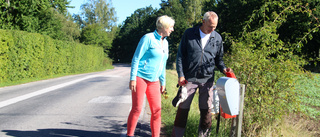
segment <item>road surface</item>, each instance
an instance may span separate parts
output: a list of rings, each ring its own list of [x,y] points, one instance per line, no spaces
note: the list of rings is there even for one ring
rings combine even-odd
[[[120,137],[125,136],[126,130],[126,123],[129,112],[131,108],[131,92],[128,87],[130,71],[130,66],[118,64],[114,69],[101,72],[75,75],[40,81],[14,86],[0,88],[0,137],[89,137]],[[148,116],[145,110],[140,117],[136,132],[137,136],[150,136]]]

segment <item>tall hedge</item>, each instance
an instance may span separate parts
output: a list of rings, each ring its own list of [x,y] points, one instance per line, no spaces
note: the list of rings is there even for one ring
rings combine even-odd
[[[77,73],[90,72],[100,70],[104,67],[103,60],[104,62],[105,56],[103,50],[103,48],[95,46],[87,45],[71,42],[55,40],[47,36],[35,33],[31,33],[20,31],[0,30],[0,83],[4,82],[17,81],[30,78],[40,78],[60,74]]]

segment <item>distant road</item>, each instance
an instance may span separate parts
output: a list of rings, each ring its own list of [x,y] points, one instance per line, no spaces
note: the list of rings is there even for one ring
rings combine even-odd
[[[117,137],[121,136],[125,133],[127,117],[131,106],[131,93],[128,87],[130,71],[130,66],[117,64],[113,70],[108,70],[103,72],[75,75],[29,83],[15,86],[0,88],[0,137],[62,137]]]

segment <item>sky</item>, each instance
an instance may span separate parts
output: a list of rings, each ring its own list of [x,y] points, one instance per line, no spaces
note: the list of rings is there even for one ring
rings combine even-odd
[[[159,9],[160,7],[161,0],[112,0],[112,7],[114,7],[116,12],[116,16],[118,19],[117,24],[120,24],[137,9],[142,8],[144,8],[151,5],[155,10],[155,8]],[[72,2],[68,5],[71,6],[75,6],[75,8],[68,8],[68,11],[72,14],[70,15],[76,14],[80,14],[80,6],[85,3],[86,3],[87,0],[69,0]],[[111,0],[105,0],[108,2]]]

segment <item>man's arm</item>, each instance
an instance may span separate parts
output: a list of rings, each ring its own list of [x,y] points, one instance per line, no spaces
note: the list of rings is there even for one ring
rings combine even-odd
[[[223,60],[224,52],[222,40],[221,36],[219,35],[221,40],[220,41],[217,46],[219,47],[217,54],[215,58],[215,63],[217,67],[220,71],[221,72],[225,74],[227,68],[226,67]]]
[[[176,68],[178,75],[179,79],[180,77],[184,77],[183,70],[183,61],[186,55],[184,54],[186,54],[185,51],[186,53],[185,44],[186,44],[185,39],[186,35],[185,33],[187,32],[185,32],[181,39],[178,49],[176,61]]]
[[[178,84],[181,86],[185,84],[186,84],[184,75],[183,70],[183,60],[184,60],[186,55],[184,54],[188,54],[186,52],[185,46],[186,48],[185,44],[186,46],[185,38],[186,40],[185,36],[186,38],[186,32],[185,32],[181,39],[178,50],[177,55],[176,64],[176,68],[178,75]]]

